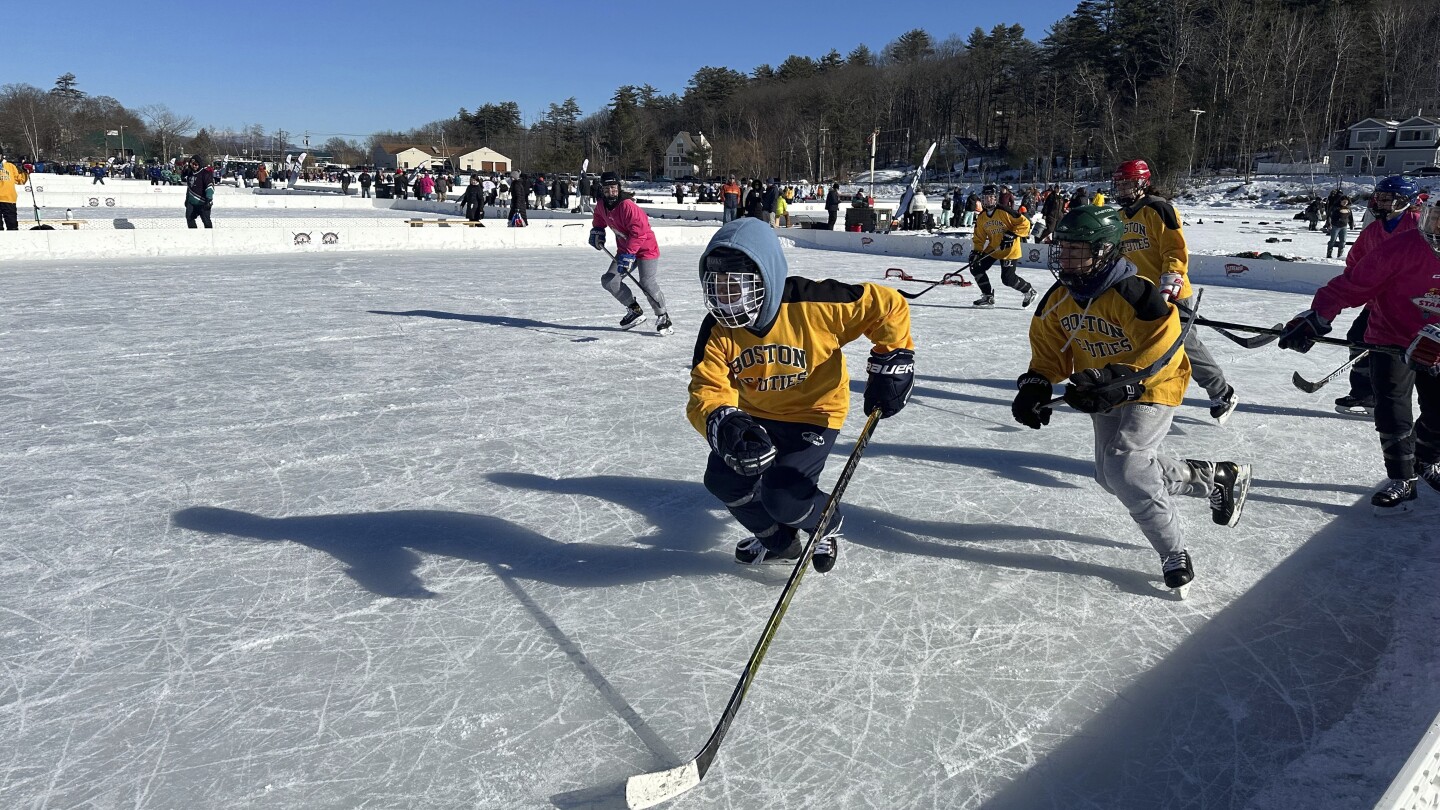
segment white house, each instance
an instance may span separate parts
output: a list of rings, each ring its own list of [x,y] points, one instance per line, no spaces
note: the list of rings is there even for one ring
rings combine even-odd
[[[488,147],[479,147],[463,151],[449,158],[452,167],[457,171],[464,172],[504,173],[509,171],[512,164],[509,158]]]
[[[414,144],[382,143],[372,151],[372,161],[378,168],[401,169],[429,168],[437,162],[436,158],[423,148]]]
[[[702,133],[698,132],[693,136],[685,130],[675,135],[666,150],[662,177],[673,179],[688,176],[708,176],[711,171],[711,145]],[[703,166],[693,162],[697,153],[703,153]]]
[[[1360,175],[1380,175],[1399,174],[1423,167],[1440,164],[1440,119],[1417,115],[1403,121],[1397,121],[1377,118],[1367,118],[1350,126],[1344,133],[1337,148],[1330,152],[1331,168],[1338,173]]]

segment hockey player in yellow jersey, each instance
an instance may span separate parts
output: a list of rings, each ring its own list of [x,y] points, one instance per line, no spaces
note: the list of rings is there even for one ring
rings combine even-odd
[[[1132,160],[1119,164],[1112,177],[1116,201],[1121,204],[1120,215],[1127,229],[1122,248],[1126,259],[1135,264],[1139,275],[1156,285],[1167,298],[1187,309],[1193,305],[1193,294],[1188,277],[1188,253],[1179,216],[1172,204],[1152,192],[1150,168],[1144,160]],[[1235,390],[1228,383],[1223,372],[1201,340],[1199,332],[1192,329],[1185,338],[1185,350],[1190,359],[1194,381],[1205,389],[1210,399],[1210,415],[1220,424],[1225,424],[1237,405]]]
[[[707,310],[695,347],[686,416],[711,445],[704,484],[754,536],[741,541],[734,552],[738,563],[751,564],[798,559],[804,548],[799,532],[813,532],[828,497],[816,485],[849,407],[849,380],[841,347],[863,335],[873,342],[864,397],[865,413],[878,409],[883,419],[902,410],[913,386],[914,360],[908,304],[896,291],[886,286],[791,277],[778,238],[761,219],[744,218],[722,225],[701,256],[699,270]],[[838,559],[840,516],[816,542],[812,563],[817,572],[828,572]]]
[[[1057,227],[1049,261],[1058,282],[1041,299],[1030,325],[1032,356],[1028,370],[1020,376],[1012,413],[1018,422],[1036,430],[1050,422],[1053,385],[1066,381],[1064,400],[1077,410],[1090,414],[1095,438],[1095,477],[1102,487],[1120,500],[1159,555],[1167,587],[1180,589],[1193,579],[1194,569],[1182,535],[1174,497],[1183,495],[1209,499],[1213,522],[1229,527],[1237,523],[1247,495],[1251,472],[1248,464],[1174,459],[1159,450],[1190,379],[1190,364],[1183,347],[1176,345],[1183,332],[1177,309],[1120,254],[1125,227],[1115,208],[1082,206],[1067,213]],[[1148,376],[1134,377],[1136,371],[1149,371]]]
[[[1017,269],[1022,250],[1019,240],[1030,235],[1030,223],[1026,216],[1014,208],[1013,196],[1007,194],[1007,205],[1000,204],[998,189],[993,185],[987,185],[982,188],[980,200],[981,208],[974,226],[973,249],[969,256],[970,266],[983,296],[974,302],[975,307],[991,307],[996,303],[987,271],[998,262],[1001,268],[1001,282],[1023,294],[1022,307],[1029,307],[1036,294],[1034,287],[1018,275]]]

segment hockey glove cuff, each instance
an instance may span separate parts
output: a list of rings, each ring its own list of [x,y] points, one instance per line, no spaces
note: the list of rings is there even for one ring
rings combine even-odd
[[[1316,337],[1323,336],[1331,331],[1331,324],[1312,310],[1306,310],[1290,320],[1285,326],[1278,342],[1280,348],[1306,353],[1314,346]]]
[[[1440,325],[1429,324],[1423,327],[1406,350],[1404,357],[1407,364],[1418,372],[1440,377]]]
[[[595,249],[602,250],[606,242],[606,231],[602,228],[594,228],[590,231],[588,243]]]
[[[778,454],[769,435],[751,416],[733,406],[722,406],[711,413],[707,419],[707,439],[712,449],[732,470],[743,476],[751,477],[761,475],[774,461]]]
[[[1182,275],[1177,273],[1162,273],[1160,277],[1159,292],[1168,300],[1172,302],[1177,301],[1180,296],[1184,281]]]
[[[1112,363],[1100,369],[1086,369],[1070,376],[1063,398],[1072,407],[1079,411],[1087,413],[1101,413],[1126,402],[1136,400],[1144,394],[1146,389],[1142,381],[1136,380],[1122,383],[1116,381],[1134,372],[1132,368]]]
[[[1012,404],[1012,414],[1017,422],[1033,429],[1038,429],[1049,423],[1053,409],[1047,405],[1052,396],[1053,388],[1050,382],[1044,377],[1033,371],[1028,371],[1018,379],[1019,391]]]
[[[864,411],[867,415],[878,408],[881,418],[888,418],[899,412],[907,403],[914,384],[914,351],[907,349],[896,349],[882,355],[872,352],[866,367],[868,378],[864,393]]]

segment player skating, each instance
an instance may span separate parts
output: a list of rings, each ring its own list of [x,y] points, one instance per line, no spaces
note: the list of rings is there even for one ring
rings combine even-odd
[[[601,190],[600,203],[594,210],[589,243],[598,250],[604,248],[607,228],[615,232],[617,252],[608,269],[601,277],[602,286],[629,310],[619,323],[621,329],[629,329],[644,322],[645,316],[641,306],[622,279],[629,273],[645,295],[657,317],[656,330],[661,335],[673,334],[673,325],[667,311],[664,296],[659,286],[657,277],[659,249],[647,215],[633,200],[631,194],[621,192],[619,176],[614,172],[604,172],[600,178]]]
[[[1053,384],[1068,380],[1064,400],[1076,409],[1090,414],[1095,438],[1095,477],[1101,486],[1120,500],[1159,555],[1167,588],[1181,589],[1194,578],[1193,564],[1183,539],[1175,496],[1208,497],[1214,523],[1232,527],[1238,523],[1251,480],[1250,466],[1229,461],[1178,460],[1159,451],[1190,378],[1190,365],[1183,348],[1175,345],[1183,333],[1177,309],[1120,254],[1125,227],[1115,209],[1085,206],[1069,211],[1059,222],[1050,254],[1050,266],[1059,281],[1040,300],[1030,326],[1032,354],[1029,369],[1020,376],[1012,411],[1017,422],[1037,430],[1050,421]],[[1158,364],[1172,348],[1178,349],[1146,378],[1125,381],[1130,373]]]
[[[1119,165],[1112,175],[1116,200],[1121,204],[1120,217],[1125,226],[1125,238],[1121,248],[1125,258],[1136,266],[1138,275],[1154,284],[1166,298],[1188,309],[1194,306],[1193,293],[1188,277],[1188,252],[1179,216],[1170,202],[1152,192],[1150,168],[1144,160],[1130,160]],[[1203,343],[1197,330],[1191,329],[1186,334],[1184,348],[1190,361],[1193,380],[1207,392],[1210,400],[1210,416],[1223,425],[1236,408],[1237,398],[1233,387],[1229,385],[1223,372]]]
[[[1417,476],[1440,492],[1440,196],[1436,196],[1422,212],[1416,228],[1390,237],[1315,293],[1311,308],[1289,321],[1278,346],[1305,353],[1314,345],[1314,338],[1330,332],[1330,324],[1341,310],[1366,304],[1370,314],[1364,336],[1365,342],[1391,348],[1389,352],[1376,350],[1370,353],[1370,375],[1375,397],[1374,419],[1388,480],[1370,499],[1376,515],[1386,516],[1408,512],[1416,499]],[[1420,416],[1415,418],[1411,401],[1418,393]]]
[[[883,419],[902,410],[913,386],[914,360],[908,305],[892,288],[873,284],[849,284],[790,277],[778,238],[762,219],[744,218],[722,225],[701,256],[699,272],[708,315],[700,328],[692,369],[686,417],[711,445],[704,484],[754,536],[741,541],[734,550],[737,563],[750,564],[797,559],[805,548],[799,532],[813,532],[828,497],[816,484],[849,408],[848,376],[841,348],[862,334],[873,342],[864,397],[865,413],[878,409]],[[828,572],[838,559],[841,518],[837,515],[816,543],[812,560],[815,571]]]
[[[998,189],[993,185],[985,185],[980,196],[981,209],[974,226],[973,247],[969,260],[976,283],[983,295],[973,303],[977,307],[992,307],[996,302],[987,271],[998,261],[1000,265],[1002,283],[1023,293],[1022,307],[1029,307],[1036,294],[1034,287],[1018,275],[1017,269],[1022,250],[1018,240],[1030,234],[1030,221],[1013,206],[1013,195],[1006,206],[1000,204]]]

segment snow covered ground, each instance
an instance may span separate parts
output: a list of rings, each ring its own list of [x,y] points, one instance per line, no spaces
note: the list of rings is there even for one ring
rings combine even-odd
[[[4,510],[0,514],[0,807],[618,808],[624,777],[688,760],[709,735],[787,573],[741,569],[730,560],[739,529],[701,487],[706,445],[682,417],[693,334],[702,316],[693,247],[668,247],[662,260],[677,336],[615,330],[621,308],[597,287],[602,266],[589,248],[3,264]],[[1245,350],[1207,335],[1243,403],[1227,427],[1212,426],[1195,387],[1167,443],[1176,455],[1252,462],[1257,478],[1242,523],[1231,531],[1212,525],[1202,500],[1183,505],[1199,580],[1182,603],[1161,589],[1157,560],[1120,506],[1091,481],[1089,421],[1064,409],[1039,433],[1015,426],[1008,411],[1016,376],[1025,369],[1027,315],[1005,288],[995,311],[970,310],[974,289],[939,288],[913,303],[919,379],[910,407],[881,426],[847,493],[847,545],[834,573],[806,577],[710,776],[674,808],[1356,808],[1376,800],[1440,707],[1440,659],[1430,638],[1440,613],[1436,494],[1426,489],[1416,514],[1382,523],[1370,515],[1368,495],[1383,476],[1373,428],[1329,411],[1341,382],[1308,396],[1289,385],[1293,369],[1315,380],[1344,361],[1340,351]],[[1210,317],[1269,325],[1305,307],[1304,295],[1217,286],[1204,297]],[[792,273],[877,282],[894,260],[792,248]],[[823,482],[833,482],[860,421],[853,414]],[[853,390],[863,381],[864,339],[849,352]]]

